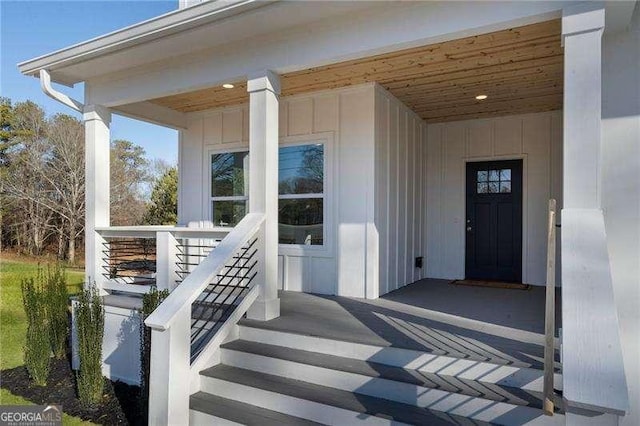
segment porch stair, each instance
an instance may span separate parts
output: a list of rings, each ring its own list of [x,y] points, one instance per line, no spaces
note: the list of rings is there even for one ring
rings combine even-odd
[[[563,425],[565,417],[559,412],[550,418],[541,411],[542,371],[519,365],[507,365],[453,356],[439,355],[396,347],[382,347],[284,331],[266,330],[245,323],[238,325],[238,338],[220,346],[220,363],[200,372],[200,391],[190,397],[190,424],[311,424],[316,423],[341,425],[360,424],[488,425]]]

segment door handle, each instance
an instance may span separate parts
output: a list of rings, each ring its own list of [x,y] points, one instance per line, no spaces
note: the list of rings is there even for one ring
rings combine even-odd
[[[466,229],[467,232],[471,232],[472,231],[472,227],[471,226],[467,226]]]

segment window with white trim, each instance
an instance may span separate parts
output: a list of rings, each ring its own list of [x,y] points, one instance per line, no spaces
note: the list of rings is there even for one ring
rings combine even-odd
[[[248,180],[246,177],[249,166],[248,159],[248,151],[217,153],[211,155],[211,200],[212,208],[211,212],[212,220],[215,226],[234,226],[244,217],[247,212],[248,191]]]
[[[279,176],[278,180],[279,194],[278,220],[279,226],[279,244],[315,246],[322,246],[325,242],[325,199],[324,195],[325,181],[325,143],[306,143],[282,146],[279,150]],[[247,151],[217,153],[211,154],[211,189],[212,219],[215,226],[235,226],[247,212],[248,192],[248,176],[249,164]]]
[[[312,143],[280,147],[279,155],[279,244],[311,245],[324,245],[324,168],[325,156],[324,143]]]

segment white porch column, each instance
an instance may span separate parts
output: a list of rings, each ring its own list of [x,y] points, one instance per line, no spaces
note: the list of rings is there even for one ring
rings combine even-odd
[[[565,209],[574,208],[600,208],[600,194],[601,164],[600,160],[601,144],[601,40],[604,27],[604,5],[597,3],[585,3],[563,9],[562,28],[562,38],[564,46],[564,132],[563,136],[564,152],[563,205]]]
[[[259,257],[259,269],[256,283],[261,286],[259,296],[247,313],[248,318],[265,321],[280,316],[280,305],[277,292],[278,220],[278,156],[279,122],[278,118],[280,86],[279,76],[269,70],[257,74],[248,80],[249,104],[249,213],[263,213],[265,217],[264,232],[260,234]]]
[[[618,332],[619,328],[614,300],[601,201],[601,102],[602,36],[605,24],[604,4],[597,2],[579,4],[563,9],[562,26],[562,37],[564,48],[564,152],[562,230],[562,251],[563,395],[566,411],[565,420],[567,426],[598,425],[616,425],[626,409],[627,393]],[[593,324],[588,323],[595,316],[598,320]]]
[[[96,227],[110,226],[110,129],[111,113],[108,109],[98,105],[85,105],[83,115],[85,130],[85,232],[85,282],[89,284],[95,282],[98,288],[102,290],[102,284],[105,279],[104,275],[102,254],[104,239],[94,231]]]

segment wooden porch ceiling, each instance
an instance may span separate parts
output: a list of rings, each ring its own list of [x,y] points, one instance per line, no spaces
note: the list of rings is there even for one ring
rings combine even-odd
[[[429,45],[305,70],[282,75],[282,95],[286,96],[371,82],[378,82],[428,122],[439,122],[554,110],[562,108],[563,88],[563,49],[561,45],[561,23],[559,19],[546,22]],[[155,99],[153,103],[183,112],[191,112],[247,102],[246,82],[236,82],[233,90],[217,87]],[[482,101],[474,99],[478,94],[485,94],[489,97]]]

